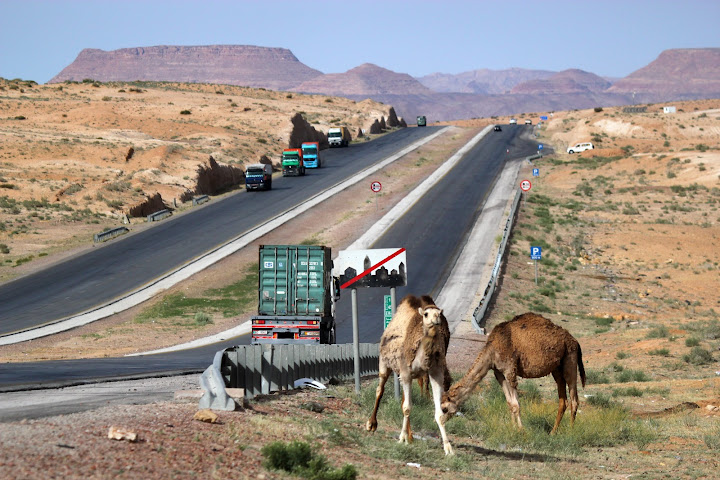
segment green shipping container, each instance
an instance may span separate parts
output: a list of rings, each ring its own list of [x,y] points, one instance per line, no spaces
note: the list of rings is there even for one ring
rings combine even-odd
[[[290,245],[262,245],[259,250],[259,292],[258,315],[291,316],[295,315],[327,317],[332,315],[331,295],[332,277],[331,248],[322,246]]]

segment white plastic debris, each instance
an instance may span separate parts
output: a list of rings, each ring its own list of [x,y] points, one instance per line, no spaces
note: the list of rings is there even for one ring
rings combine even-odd
[[[311,387],[318,390],[324,390],[328,388],[325,385],[315,380],[308,378],[302,378],[294,381],[294,387],[297,388]]]

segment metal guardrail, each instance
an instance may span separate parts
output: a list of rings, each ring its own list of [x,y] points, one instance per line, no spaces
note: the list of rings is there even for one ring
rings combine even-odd
[[[623,113],[646,113],[647,111],[647,106],[642,106],[644,107],[624,107],[623,109]]]
[[[485,335],[485,315],[489,304],[495,291],[502,261],[505,253],[505,249],[515,221],[518,208],[522,194],[522,190],[518,189],[512,204],[510,213],[505,226],[490,279],[482,297],[474,311],[471,323],[478,333]],[[528,162],[533,157],[528,157]]]
[[[168,209],[164,209],[153,213],[149,215],[147,215],[147,222],[149,222],[158,221],[163,219],[172,215],[172,212]]]
[[[193,197],[192,201],[192,205],[194,206],[202,204],[208,202],[211,198],[207,195],[200,195],[202,196]]]
[[[284,344],[242,345],[231,347],[219,352],[215,362],[226,388],[244,388],[246,398],[252,398],[257,395],[294,389],[296,379],[308,378],[324,383],[332,379],[343,380],[355,378],[353,343],[332,345],[300,345]],[[379,365],[379,343],[360,343],[360,376],[377,374]],[[207,377],[211,375],[212,365],[202,376]]]
[[[94,243],[98,243],[103,242],[128,232],[130,230],[126,227],[118,227],[113,229],[112,229],[96,234],[94,234],[93,239],[94,239]]]

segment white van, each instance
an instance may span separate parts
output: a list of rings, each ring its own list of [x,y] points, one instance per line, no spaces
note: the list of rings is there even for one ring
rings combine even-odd
[[[580,152],[592,149],[594,148],[592,143],[588,142],[582,142],[584,143],[579,143],[567,149],[567,153],[571,154]]]

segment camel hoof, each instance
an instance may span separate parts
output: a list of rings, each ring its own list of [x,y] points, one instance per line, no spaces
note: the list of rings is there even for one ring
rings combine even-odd
[[[448,444],[444,446],[445,455],[448,456],[452,456],[455,454],[453,449],[451,445],[449,444]]]
[[[366,427],[367,431],[373,432],[376,431],[377,427],[377,422],[373,422],[369,421],[366,423]]]

